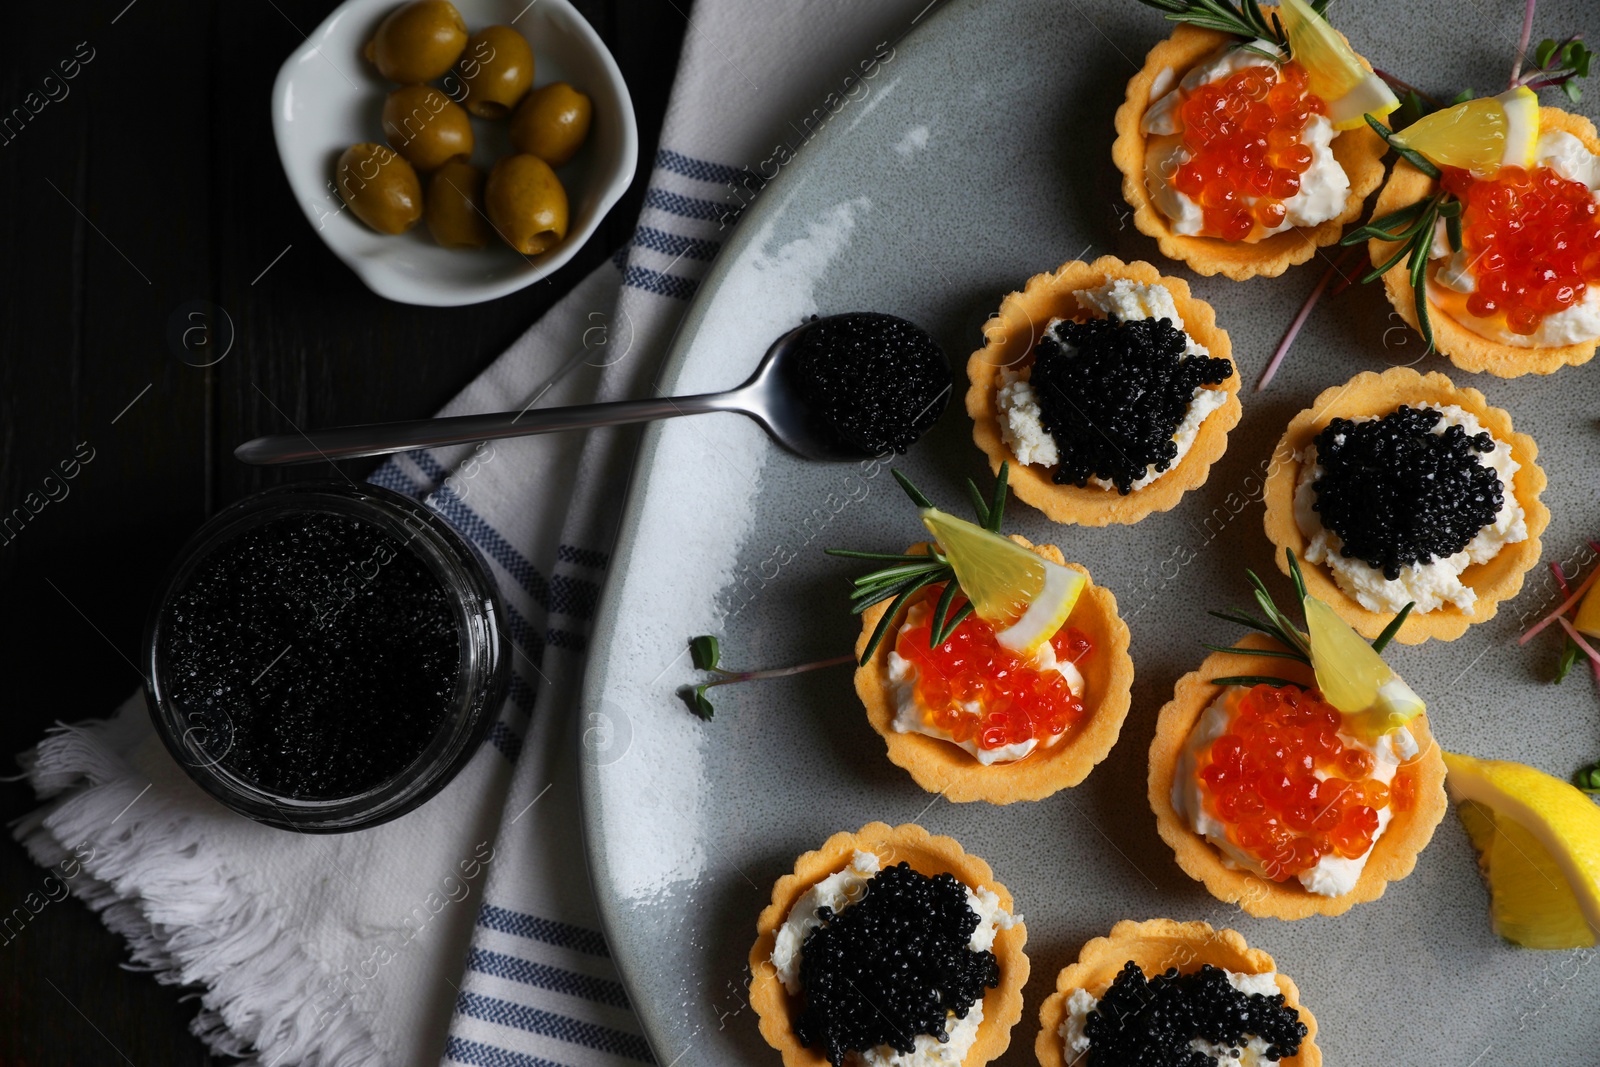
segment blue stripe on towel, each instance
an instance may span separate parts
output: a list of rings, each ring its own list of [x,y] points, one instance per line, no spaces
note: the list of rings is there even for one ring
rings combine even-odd
[[[558,546],[558,562],[567,562],[592,569],[603,569],[607,567],[609,560],[609,553],[564,544]]]
[[[549,611],[584,620],[592,619],[595,612],[600,591],[597,583],[562,575],[555,575],[549,581],[550,597]]]
[[[443,486],[429,497],[431,506],[467,536],[487,555],[507,571],[539,606],[549,610],[549,589],[545,577],[511,544],[456,496],[448,486]]]
[[[683,300],[689,299],[696,291],[698,283],[694,280],[675,275],[663,273],[634,265],[630,265],[625,272],[623,281],[624,285],[671,298]]]
[[[653,208],[682,217],[707,221],[715,221],[737,212],[737,207],[733,205],[684,196],[680,194],[657,188],[649,188],[643,204],[648,208]]]
[[[640,1036],[597,1024],[584,1022],[562,1015],[471,992],[461,992],[455,1010],[467,1017],[504,1026],[509,1026],[608,1053],[624,1056],[648,1064],[656,1063],[647,1042]]]
[[[700,260],[711,260],[721,248],[720,242],[670,233],[653,227],[640,226],[634,235],[633,244],[666,255],[684,257]]]
[[[397,492],[414,499],[422,496],[422,490],[401,468],[395,460],[389,460],[368,475],[367,482]]]
[[[733,181],[744,173],[742,168],[693,158],[665,148],[658,150],[655,166],[691,179],[719,184],[725,184]]]
[[[515,764],[520,754],[524,740],[502,721],[497,721],[492,727],[487,739],[510,763]]]
[[[563,1067],[553,1061],[451,1036],[448,1040],[445,1054],[445,1058],[472,1067]]]
[[[479,973],[555,991],[566,995],[627,1009],[629,1002],[620,983],[522,959],[490,950],[473,948],[469,954],[468,968]]]
[[[611,958],[603,936],[598,931],[522,913],[486,903],[479,911],[478,925],[501,932],[575,950],[597,957]]]

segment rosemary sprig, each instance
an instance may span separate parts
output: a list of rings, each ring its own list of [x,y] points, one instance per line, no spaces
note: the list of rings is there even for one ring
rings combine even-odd
[[[1290,45],[1276,12],[1268,19],[1257,0],[1240,0],[1236,3],[1226,0],[1140,0],[1147,5],[1162,11],[1169,21],[1185,23],[1233,35],[1247,41],[1262,39],[1274,42],[1287,54]],[[1312,0],[1311,7],[1322,16],[1329,0]],[[1282,56],[1268,56],[1276,60]]]
[[[1252,570],[1247,569],[1246,574],[1252,586],[1255,599],[1265,618],[1261,618],[1239,609],[1207,612],[1213,616],[1264,633],[1278,643],[1279,648],[1250,648],[1202,643],[1207,650],[1268,658],[1290,659],[1312,667],[1310,642],[1300,629],[1275,603],[1263,580]],[[1219,685],[1247,685],[1264,684],[1280,687],[1298,684],[1273,676],[1252,675],[1214,678],[1210,682]],[[1415,605],[1409,602],[1370,644],[1380,654],[1399,630]],[[1290,578],[1303,613],[1303,602],[1308,595],[1303,572],[1293,550],[1284,549]]]
[[[858,663],[865,664],[872,658],[894,620],[913,596],[928,585],[943,583],[945,587],[936,605],[930,630],[930,648],[942,644],[973,609],[970,601],[957,608],[952,608],[960,589],[953,568],[935,543],[930,545],[927,554],[880,554],[841,549],[826,549],[827,554],[844,558],[875,560],[890,564],[853,580],[851,612],[859,615],[878,603],[891,601],[871,635]],[[986,500],[974,481],[967,479],[968,494],[980,526],[998,534],[1003,520],[1008,483],[1009,463],[1001,464],[993,494]],[[890,471],[912,502],[920,508],[933,508],[932,502],[898,468]]]
[[[1343,247],[1374,239],[1392,243],[1397,246],[1388,259],[1377,265],[1361,278],[1364,284],[1381,278],[1404,259],[1412,287],[1418,329],[1426,344],[1425,354],[1433,349],[1434,341],[1426,291],[1426,271],[1438,222],[1443,218],[1451,250],[1459,251],[1461,247],[1460,202],[1449,192],[1441,188],[1431,196],[1353,230],[1340,241]],[[1439,168],[1416,152],[1396,143],[1391,129],[1370,114],[1364,116],[1367,123],[1403,159],[1434,181],[1441,179]]]

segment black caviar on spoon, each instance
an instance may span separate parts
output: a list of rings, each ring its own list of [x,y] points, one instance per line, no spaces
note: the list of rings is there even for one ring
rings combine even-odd
[[[777,444],[803,459],[830,461],[860,460],[891,451],[903,453],[942,413],[950,398],[952,377],[947,358],[927,333],[904,319],[880,313],[852,313],[811,319],[776,339],[752,375],[742,385],[722,393],[544,408],[377,424],[263,436],[236,447],[235,457],[251,464],[284,465],[389,454],[423,448],[643,422],[714,412],[738,412],[756,420]]]

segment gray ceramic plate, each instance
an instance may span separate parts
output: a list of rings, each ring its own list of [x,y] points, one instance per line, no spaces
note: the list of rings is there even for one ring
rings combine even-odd
[[[917,821],[987,859],[1028,918],[1033,976],[1005,1064],[1032,1064],[1038,1004],[1082,944],[1124,918],[1168,917],[1231,926],[1276,957],[1320,1020],[1327,1063],[1413,1065],[1595,1063],[1600,1045],[1600,964],[1592,951],[1540,953],[1508,947],[1489,931],[1486,895],[1460,824],[1449,814],[1410,877],[1338,919],[1258,920],[1217,902],[1178,869],[1145,801],[1146,754],[1157,710],[1211,642],[1236,635],[1204,610],[1247,601],[1246,565],[1278,581],[1252,488],[1286,422],[1323,388],[1363,371],[1419,361],[1420,346],[1374,289],[1349,292],[1318,309],[1274,386],[1244,395],[1245,415],[1207,483],[1172,510],[1128,527],[1063,528],[1013,500],[1008,528],[1058,545],[1114,591],[1133,633],[1134,701],[1118,746],[1081,786],[1032,805],[952,804],[924,793],[887,760],[842,668],[717,690],[715,722],[700,723],[673,693],[694,675],[683,647],[692,634],[719,633],[727,665],[770,668],[845,653],[857,632],[844,604],[850,567],[821,553],[829,545],[894,550],[919,536],[914,510],[882,468],[806,465],[773,448],[755,425],[733,414],[658,424],[648,431],[590,661],[585,712],[593,717],[583,783],[588,849],[607,936],[660,1063],[775,1064],[743,999],[756,915],[797,854],[869,821]],[[1159,14],[1128,0],[969,0],[946,9],[902,44],[871,105],[831,124],[756,203],[719,259],[680,331],[662,385],[669,393],[711,390],[739,382],[771,339],[810,314],[875,308],[926,324],[961,366],[1001,296],[1066,260],[1112,253],[1186,277],[1126,222],[1110,151],[1113,114],[1135,63],[1164,30]],[[1436,735],[1452,751],[1522,760],[1563,777],[1600,753],[1600,700],[1581,666],[1560,688],[1548,684],[1557,642],[1515,646],[1521,616],[1552,605],[1550,577],[1540,570],[1514,602],[1455,642],[1393,648],[1392,662],[1428,701]],[[1482,390],[1540,443],[1554,519],[1544,537],[1545,559],[1570,559],[1600,528],[1600,440],[1593,407],[1600,364],[1510,382],[1458,372],[1436,357],[1418,363]],[[1523,5],[1346,0],[1336,18],[1386,70],[1421,71],[1429,87],[1502,84]],[[1230,332],[1245,382],[1252,383],[1325,260],[1275,279],[1191,281]],[[958,401],[901,465],[933,498],[961,510],[963,477],[991,484]],[[1585,29],[1579,2],[1540,4],[1540,30]]]

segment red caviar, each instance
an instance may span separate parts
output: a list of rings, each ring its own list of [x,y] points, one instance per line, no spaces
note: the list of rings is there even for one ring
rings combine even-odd
[[[1338,735],[1344,717],[1314,689],[1257,685],[1238,698],[1230,730],[1213,741],[1199,770],[1200,786],[1208,811],[1226,824],[1229,840],[1260,862],[1267,876],[1281,882],[1315,866],[1324,855],[1357,859],[1370,849],[1378,829],[1378,812],[1394,803],[1398,811],[1402,788],[1409,789],[1409,779],[1397,774],[1394,789],[1371,776],[1376,761],[1370,750],[1345,744]],[[1316,770],[1329,776],[1319,780]]]
[[[1201,205],[1204,218],[1202,235],[1237,241],[1246,239],[1259,227],[1270,230],[1282,224],[1288,212],[1283,202],[1299,192],[1303,174],[1312,166],[1313,152],[1300,138],[1312,115],[1326,112],[1321,98],[1309,92],[1306,71],[1292,61],[1276,68],[1252,65],[1193,91],[1181,106],[1185,159],[1173,177],[1173,187]]]
[[[973,614],[968,615],[942,644],[930,648],[932,607],[943,587],[931,586],[910,613],[896,641],[895,651],[917,668],[914,693],[926,723],[950,734],[956,742],[970,741],[985,751],[1033,740],[1044,744],[1065,734],[1084,718],[1084,707],[1060,672],[1036,670],[1031,657],[1022,657],[999,644],[993,627]],[[1075,627],[1062,627],[1050,640],[1058,660],[1082,664],[1094,655],[1093,640]],[[971,713],[964,705],[975,700],[980,710]],[[966,602],[958,596],[952,611]]]
[[[1443,187],[1463,202],[1462,245],[1475,279],[1475,291],[1466,298],[1466,309],[1474,317],[1498,321],[1507,331],[1524,336],[1535,334],[1545,317],[1582,302],[1589,285],[1600,283],[1600,207],[1586,184],[1565,179],[1548,167],[1503,166],[1490,179],[1478,179],[1458,168],[1443,168]]]

